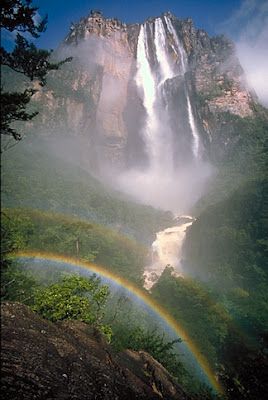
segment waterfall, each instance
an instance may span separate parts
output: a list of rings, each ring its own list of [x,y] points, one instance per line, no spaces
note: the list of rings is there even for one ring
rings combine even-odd
[[[169,135],[169,126],[164,122],[168,120],[168,107],[163,107],[163,101],[167,103],[165,88],[166,81],[180,74],[184,79],[188,66],[186,54],[181,44],[170,19],[165,16],[164,21],[168,32],[173,41],[167,39],[165,28],[161,18],[157,18],[153,23],[148,23],[141,26],[138,40],[137,55],[137,68],[136,82],[142,96],[144,107],[146,111],[146,121],[144,129],[144,134],[150,165],[149,174],[154,185],[157,185],[157,191],[167,188],[161,181],[160,169],[166,171],[165,183],[173,180],[170,187],[175,186],[179,175],[172,168],[163,154],[167,153],[172,160],[172,141]],[[186,230],[193,222],[192,217],[187,217],[185,221],[178,226],[174,226],[156,234],[156,239],[152,245],[152,260],[150,265],[145,268],[144,275],[144,286],[148,291],[159,278],[167,264],[174,266],[177,274],[182,275],[181,252]],[[192,152],[194,159],[198,159],[199,153],[199,139],[187,86],[185,81],[184,86],[188,121],[192,137]],[[180,62],[179,66],[172,64],[168,49],[170,44],[174,52],[179,56]],[[154,46],[157,63],[150,59],[148,50],[149,42]],[[160,132],[165,132],[165,138]],[[150,190],[149,186],[145,189]],[[171,192],[169,187],[167,191]]]
[[[200,147],[198,131],[196,126],[191,103],[187,87],[186,88],[186,95],[188,115],[188,119],[193,139],[192,150],[195,157],[196,158],[198,158],[200,152],[199,147]],[[177,55],[179,51],[180,58],[180,62],[181,70],[182,75],[185,75],[188,65],[186,56],[185,51],[179,40],[179,39],[170,19],[165,16],[164,17],[169,33],[173,36],[177,49]]]
[[[146,24],[141,26],[138,40],[137,51],[137,73],[135,78],[137,86],[143,98],[143,104],[146,110],[147,114],[146,123],[145,122],[144,132],[146,147],[147,152],[150,159],[150,164],[154,164],[157,160],[157,115],[155,115],[154,105],[156,98],[156,83],[151,71],[149,60],[148,44],[147,37],[146,28]]]
[[[164,110],[161,101],[163,94],[161,86],[164,81],[173,76],[165,48],[166,48],[164,27],[160,18],[155,21],[155,25],[154,36],[151,25],[147,23],[141,26],[138,40],[137,51],[137,73],[135,78],[138,89],[140,91],[146,113],[146,121],[143,131],[143,135],[145,139],[146,148],[149,160],[150,169],[150,173],[156,173],[164,163],[167,173],[172,173],[171,159],[170,155],[172,151],[170,137],[170,128],[164,122],[167,116],[163,114]],[[158,70],[153,72],[150,65],[150,61],[148,45],[148,40],[153,38],[155,47],[156,55],[158,62]],[[149,34],[149,38],[147,33],[147,27]],[[160,109],[162,112],[160,116]]]
[[[192,134],[193,138],[193,142],[192,149],[194,155],[196,159],[199,157],[199,137],[195,122],[192,110],[192,108],[190,100],[188,93],[187,92],[187,97],[186,95],[187,100],[188,116]]]
[[[134,199],[153,206],[171,210],[177,213],[187,212],[200,195],[201,187],[207,172],[201,166],[198,131],[196,126],[193,109],[185,80],[185,76],[188,67],[186,54],[178,38],[171,19],[166,16],[145,23],[140,26],[137,45],[137,68],[134,80],[145,112],[143,125],[139,133],[145,150],[147,165],[139,163],[123,172],[118,176],[119,189],[124,191],[133,196]],[[173,103],[173,98],[176,104],[181,104],[183,108],[176,110]],[[178,55],[180,63],[175,62],[173,55]],[[174,99],[174,92],[179,97]]]
[[[177,219],[180,224],[164,230],[156,234],[156,240],[152,244],[152,257],[151,264],[145,268],[143,276],[144,278],[144,285],[145,289],[150,290],[152,286],[156,283],[167,265],[174,267],[174,274],[177,276],[183,276],[184,274],[183,267],[181,263],[182,250],[187,228],[191,226],[194,220],[191,216],[181,216]]]
[[[160,80],[160,84],[164,83],[167,79],[174,77],[174,73],[171,68],[166,49],[167,47],[165,30],[161,19],[157,18],[155,21],[155,35],[154,40],[156,52],[156,56],[158,61],[161,76]]]
[[[157,18],[153,23],[154,31],[152,28],[152,23],[146,23],[141,26],[138,40],[137,51],[137,66],[136,83],[143,97],[143,104],[147,113],[147,117],[144,130],[144,135],[146,142],[146,147],[151,167],[157,168],[160,161],[163,166],[163,154],[172,149],[172,144],[167,141],[171,136],[166,134],[163,141],[163,131],[168,132],[167,126],[160,123],[159,109],[161,112],[161,120],[168,120],[167,115],[163,115],[163,112],[167,112],[167,108],[159,107],[159,101],[165,97],[165,92],[162,87],[165,81],[174,77],[180,73],[183,77],[187,70],[188,65],[185,51],[179,40],[179,39],[170,19],[166,16],[163,17],[166,24],[168,32],[173,39],[175,46],[171,46],[180,58],[180,65],[179,69],[172,65],[168,51],[168,46],[167,37],[164,25],[161,18]],[[188,120],[192,136],[192,152],[195,159],[198,159],[199,153],[199,136],[194,117],[192,106],[186,83],[185,90],[187,105]],[[154,72],[151,70],[148,46],[148,39],[154,43],[155,52],[158,65]],[[149,32],[149,39],[147,34],[147,26]]]

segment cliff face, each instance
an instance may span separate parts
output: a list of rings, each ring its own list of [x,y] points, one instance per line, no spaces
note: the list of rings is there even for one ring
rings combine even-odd
[[[145,147],[146,135],[142,134],[148,113],[137,82],[137,75],[139,70],[138,51],[141,29],[139,24],[127,25],[115,19],[105,19],[100,12],[91,12],[90,15],[71,27],[68,35],[58,51],[58,57],[62,58],[65,54],[74,56],[74,60],[59,72],[50,74],[47,87],[34,95],[36,101],[42,104],[42,110],[39,119],[40,129],[46,133],[65,132],[83,137],[85,142],[85,158],[94,159],[94,164],[116,166],[121,169],[132,165],[137,160],[146,162],[147,157]],[[190,153],[189,138],[192,130],[185,116],[189,110],[190,100],[192,117],[189,115],[188,120],[194,119],[198,131],[200,144],[203,149],[203,156],[210,153],[212,147],[215,160],[224,154],[226,145],[230,145],[230,141],[225,131],[226,114],[241,117],[254,116],[254,104],[256,100],[247,87],[242,69],[236,57],[233,44],[224,37],[210,38],[205,31],[196,29],[191,19],[181,20],[168,13],[158,18],[150,19],[144,24],[146,58],[152,75],[159,86],[161,67],[159,50],[164,43],[166,60],[173,72],[163,78],[162,105],[167,111],[166,123],[172,132],[172,147],[183,155]]]
[[[117,355],[113,354],[111,348],[95,333],[91,331],[88,325],[80,322],[68,322],[53,324],[41,318],[27,307],[18,303],[3,303],[1,307],[1,318],[2,326],[1,343],[2,367],[1,376],[2,398],[11,400],[20,399],[78,399],[123,400],[127,399],[152,400],[162,399],[171,400],[191,400],[162,366],[148,354],[144,352],[126,351]]]

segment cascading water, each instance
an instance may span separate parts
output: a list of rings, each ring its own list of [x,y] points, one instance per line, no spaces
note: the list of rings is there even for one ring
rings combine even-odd
[[[165,123],[167,120],[167,115],[163,115],[164,110],[161,101],[163,92],[161,87],[162,83],[173,76],[165,48],[166,47],[164,25],[159,17],[155,22],[153,35],[152,25],[146,23],[141,26],[138,40],[137,51],[137,73],[135,78],[137,86],[143,99],[143,104],[146,111],[146,120],[143,132],[143,136],[145,140],[146,149],[149,161],[149,167],[146,173],[150,176],[159,175],[159,170],[164,164],[167,176],[172,174],[172,166],[170,154],[172,153],[170,128]],[[148,29],[150,38],[153,36],[158,66],[156,73],[153,73],[151,67],[151,61],[149,56],[147,28]]]
[[[155,30],[154,41],[156,53],[157,60],[159,65],[160,73],[160,84],[164,83],[166,80],[171,78],[175,75],[174,74],[173,70],[170,64],[169,58],[166,50],[167,46],[166,39],[166,35],[162,21],[159,17],[155,21]]]
[[[148,59],[148,45],[146,28],[146,24],[141,26],[140,31],[137,48],[137,67],[136,82],[137,86],[141,93],[143,97],[143,104],[145,108],[147,113],[147,117],[144,129],[144,133],[146,148],[148,154],[150,159],[149,162],[154,165],[157,161],[158,157],[158,151],[157,124],[157,116],[154,109],[156,98],[156,85],[154,77],[153,77]]]
[[[134,79],[137,89],[139,99],[143,106],[143,127],[135,132],[144,144],[147,163],[146,167],[138,164],[124,172],[118,178],[119,188],[143,203],[173,211],[177,215],[187,213],[190,208],[198,199],[203,191],[204,185],[211,172],[210,167],[201,160],[200,141],[189,92],[187,55],[180,41],[170,16],[165,15],[152,21],[145,22],[140,28],[137,45],[137,70]],[[189,216],[187,221],[176,225],[161,232],[156,233],[156,239],[152,246],[153,259],[145,269],[144,274],[145,287],[149,290],[158,279],[167,264],[172,265],[180,275],[184,274],[180,260],[186,230],[195,220]]]
[[[178,218],[179,224],[170,228],[168,228],[156,234],[156,240],[153,242],[151,252],[151,264],[146,267],[143,275],[144,279],[144,285],[145,289],[150,290],[152,286],[156,283],[166,266],[169,265],[175,268],[174,273],[178,276],[183,276],[183,266],[181,262],[182,248],[187,228],[191,226],[194,220],[191,216],[182,216]]]
[[[195,122],[189,95],[188,91],[186,86],[186,94],[188,114],[189,125],[190,125],[193,139],[193,143],[192,150],[194,155],[196,159],[199,157],[199,151],[200,143],[198,131]],[[188,65],[186,56],[185,51],[180,42],[176,32],[172,24],[172,23],[168,17],[164,16],[164,17],[169,33],[173,36],[176,47],[175,51],[178,53],[179,51],[180,59],[180,64],[181,68],[180,69],[182,74],[185,75]],[[174,50],[174,45],[173,48]]]
[[[201,167],[200,146],[200,140],[195,121],[193,109],[186,79],[186,74],[188,66],[186,53],[179,39],[169,16],[165,16],[146,22],[140,26],[137,45],[137,70],[134,79],[144,110],[144,122],[137,135],[144,144],[147,164],[145,167],[138,164],[120,174],[118,178],[119,189],[125,191],[136,199],[148,204],[165,209],[169,209],[177,213],[186,213],[188,209],[200,196],[202,185],[209,171]]]
[[[170,16],[165,15],[152,21],[145,22],[140,28],[137,45],[137,71],[134,78],[138,91],[138,95],[143,105],[144,111],[144,121],[143,128],[136,134],[141,137],[144,144],[148,163],[146,167],[137,166],[124,172],[119,178],[119,187],[138,200],[157,207],[171,210],[178,215],[187,212],[199,197],[210,171],[202,161],[200,155],[200,140],[196,124],[187,81],[188,62],[186,53],[180,41]],[[154,276],[159,277],[167,263],[179,266],[178,259],[178,249],[182,247],[186,229],[189,225],[189,220],[185,227],[177,226],[170,228],[172,230],[157,233],[157,239],[152,247],[160,249],[160,242],[164,240],[165,246],[170,247],[172,255],[166,258],[161,256],[148,267],[145,272],[145,280],[149,288]]]
[[[167,96],[165,92],[165,82],[179,75],[183,77],[184,81],[184,89],[187,106],[188,121],[192,137],[192,143],[191,147],[194,160],[198,160],[199,154],[199,137],[195,122],[191,103],[185,78],[188,66],[186,54],[180,42],[170,19],[164,15],[164,20],[169,36],[173,38],[172,43],[168,39],[162,19],[158,18],[151,24],[146,24],[141,26],[138,42],[137,53],[137,68],[136,83],[142,95],[144,107],[146,111],[146,121],[143,135],[146,143],[146,148],[149,160],[149,168],[147,172],[152,180],[152,176],[162,177],[159,170],[164,168],[167,175],[164,181],[169,184],[170,178],[175,184],[177,176],[174,166],[170,164],[172,148],[172,136],[169,129],[163,125],[163,121],[168,121],[168,108],[163,106],[164,102],[167,102]],[[156,239],[152,245],[152,263],[145,269],[144,276],[144,287],[149,290],[153,285],[158,280],[167,264],[174,266],[179,274],[182,274],[182,268],[180,262],[181,251],[187,227],[191,226],[193,219],[188,216],[188,220],[182,224],[165,230],[156,234]],[[152,60],[150,60],[148,47],[149,39],[153,42],[157,63],[157,67],[151,68]],[[168,50],[168,46],[170,43],[174,52],[178,56],[180,61],[179,65],[172,64]],[[159,178],[158,182],[153,181],[154,184],[162,184],[162,189],[166,187]],[[169,163],[162,154],[169,154]],[[151,37],[148,39],[146,27]],[[165,132],[165,137],[163,141],[163,132]]]
[[[191,103],[189,97],[188,93],[187,95],[187,105],[188,109],[189,123],[190,125],[193,138],[193,145],[192,147],[193,153],[196,159],[198,159],[199,155],[199,137],[195,122],[192,109]]]

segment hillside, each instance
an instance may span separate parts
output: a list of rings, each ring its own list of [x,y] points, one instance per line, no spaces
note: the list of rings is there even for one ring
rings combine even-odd
[[[127,24],[95,10],[71,25],[68,35],[53,54],[53,61],[72,56],[72,61],[48,73],[46,86],[26,79],[8,68],[3,69],[3,87],[9,91],[33,87],[34,92],[28,109],[40,112],[33,120],[13,126],[23,133],[23,140],[13,146],[6,137],[2,159],[2,293],[4,322],[4,386],[10,399],[27,398],[27,391],[39,398],[170,399],[235,400],[258,400],[267,398],[268,335],[267,210],[268,202],[267,165],[268,111],[260,105],[254,91],[249,87],[232,41],[222,35],[213,37],[195,26],[191,18],[181,19],[169,12],[147,19],[142,23]],[[83,281],[84,272],[73,268],[81,262],[97,271],[104,267],[108,277],[115,275],[114,281],[104,278],[105,286],[96,275]],[[144,294],[154,305],[142,301],[143,295],[135,297],[135,287],[142,289],[144,267],[152,271],[154,285]],[[179,226],[181,231],[172,244],[174,258],[163,258],[177,267],[162,262],[160,277],[154,272],[163,255],[171,255],[171,235]],[[192,364],[182,349],[185,344],[196,358]],[[96,333],[98,329],[105,334],[109,345]],[[164,232],[162,246],[156,240]],[[184,232],[184,219],[191,221]],[[56,264],[59,259],[64,260],[60,267]]]
[[[108,186],[101,183],[87,172],[76,165],[52,154],[45,150],[41,139],[33,143],[27,139],[2,155],[2,206],[7,207],[33,208],[60,213],[105,225],[129,236],[134,238],[141,243],[148,245],[152,242],[156,232],[172,224],[172,214],[133,202],[126,196]]]
[[[27,307],[18,303],[2,303],[1,310],[2,333],[1,338],[2,364],[1,383],[3,399],[59,399],[115,400],[135,399],[154,400],[162,399],[171,400],[187,400],[191,399],[160,364],[147,353],[128,350],[117,355],[113,354],[111,347],[100,337],[98,333],[91,330],[86,324],[76,321],[53,324],[41,318]]]
[[[14,250],[25,250],[47,252],[74,257],[78,257],[86,261],[93,262],[107,267],[110,271],[127,278],[132,281],[140,285],[142,284],[142,278],[143,270],[147,257],[147,248],[128,238],[112,230],[97,224],[85,222],[78,219],[58,215],[54,213],[42,212],[36,210],[18,209],[3,209],[2,227],[3,231],[9,232],[9,239],[3,237],[3,241],[2,245],[4,249],[13,242]]]

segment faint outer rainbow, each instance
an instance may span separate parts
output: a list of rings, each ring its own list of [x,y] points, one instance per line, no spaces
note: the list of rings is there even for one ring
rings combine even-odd
[[[162,318],[176,333],[183,341],[186,345],[207,377],[211,385],[218,393],[223,394],[224,392],[223,388],[218,381],[206,358],[202,355],[187,333],[172,316],[147,293],[130,282],[101,266],[96,264],[65,256],[52,253],[33,251],[24,251],[20,252],[14,253],[11,255],[16,258],[36,258],[42,260],[53,261],[68,264],[75,267],[79,267],[88,270],[112,281],[128,290],[139,298]]]

